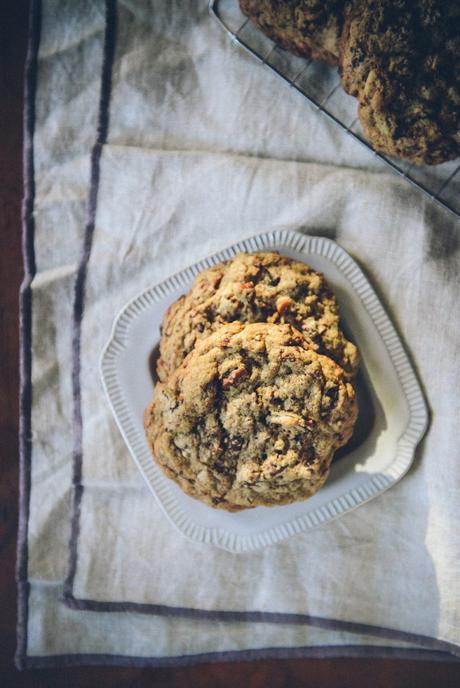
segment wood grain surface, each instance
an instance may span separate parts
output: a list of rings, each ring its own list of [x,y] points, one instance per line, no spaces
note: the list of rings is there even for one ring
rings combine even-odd
[[[0,687],[51,688],[55,687],[86,688],[163,686],[167,688],[217,688],[232,686],[251,688],[295,688],[299,686],[335,688],[360,688],[370,686],[374,688],[457,688],[460,684],[460,664],[385,659],[281,660],[202,665],[191,668],[146,669],[88,668],[18,671],[12,665],[15,646],[16,600],[14,576],[17,521],[18,485],[18,295],[22,274],[21,240],[23,71],[27,36],[28,3],[24,0],[1,0],[0,5],[0,240],[0,435],[1,459],[0,514]]]

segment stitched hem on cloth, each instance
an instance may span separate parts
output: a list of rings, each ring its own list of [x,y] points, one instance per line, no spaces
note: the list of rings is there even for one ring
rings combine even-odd
[[[137,667],[168,667],[191,666],[204,663],[235,662],[274,659],[300,659],[355,658],[372,657],[378,659],[386,658],[408,660],[452,662],[460,662],[460,658],[453,658],[450,654],[413,649],[364,646],[344,646],[329,646],[289,648],[270,648],[236,651],[218,652],[158,658],[104,654],[89,654],[34,656],[27,657],[22,668],[42,668],[60,666],[95,665]]]
[[[25,67],[23,128],[24,132],[23,159],[24,178],[23,182],[24,194],[22,210],[22,248],[24,264],[24,277],[20,292],[19,318],[20,322],[20,407],[19,430],[19,521],[18,525],[16,575],[18,600],[16,661],[19,665],[27,650],[29,583],[28,578],[28,525],[30,506],[31,476],[31,425],[32,391],[31,375],[32,363],[32,299],[31,284],[36,271],[34,244],[34,233],[35,229],[33,213],[35,194],[33,138],[35,122],[35,98],[37,78],[37,60],[41,26],[41,0],[32,0],[30,7],[29,22],[29,39]]]

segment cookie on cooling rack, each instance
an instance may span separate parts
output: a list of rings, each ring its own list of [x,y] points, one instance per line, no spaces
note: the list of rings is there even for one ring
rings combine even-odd
[[[359,115],[366,137],[375,149],[389,155],[404,158],[417,163],[437,164],[460,156],[460,71],[458,67],[460,56],[460,4],[455,0],[354,0],[348,4],[341,44],[340,60],[343,86],[349,94],[357,96],[359,101]]]
[[[299,56],[321,60],[333,65],[338,64],[339,44],[341,30],[344,0],[285,0],[240,0],[240,6],[243,12],[268,36],[283,48]]]
[[[356,372],[360,358],[356,346],[345,337],[340,327],[338,304],[322,274],[311,269],[308,265],[273,252],[242,253],[199,274],[187,295],[183,296],[170,307],[166,313],[161,327],[160,356],[157,367],[158,376],[162,382],[174,371],[199,340],[225,323],[235,321],[256,322],[289,323],[302,332],[314,350],[329,356],[339,364],[351,378]]]
[[[144,422],[147,437],[157,464],[188,494],[214,507],[232,511],[259,506],[281,505],[304,499],[316,493],[326,480],[334,451],[350,439],[357,414],[354,386],[346,380],[342,369],[330,359],[314,352],[304,337],[291,326],[262,323],[245,324],[235,322],[224,326],[200,341],[166,383],[156,385],[153,400],[145,411]]]

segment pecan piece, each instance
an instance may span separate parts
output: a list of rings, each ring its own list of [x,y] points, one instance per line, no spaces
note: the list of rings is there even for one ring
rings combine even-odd
[[[230,373],[227,377],[223,379],[222,387],[225,389],[235,384],[238,379],[246,375],[248,371],[244,366],[240,366],[232,371]]]

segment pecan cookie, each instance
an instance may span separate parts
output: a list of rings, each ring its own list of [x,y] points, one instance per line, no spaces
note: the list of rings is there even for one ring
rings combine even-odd
[[[160,353],[157,369],[160,380],[164,381],[178,366],[199,340],[225,323],[234,321],[255,322],[290,323],[304,334],[313,350],[332,357],[351,378],[357,370],[359,359],[356,346],[346,339],[340,328],[338,304],[323,276],[305,264],[273,252],[260,252],[251,254],[242,253],[199,274],[188,294],[182,297],[169,308],[165,315],[161,328]]]
[[[262,31],[283,48],[299,56],[321,60],[334,65],[338,63],[339,45],[341,30],[344,0],[273,0],[240,0],[240,6],[242,10]]]
[[[359,116],[366,136],[375,149],[389,155],[401,157],[417,163],[437,164],[460,156],[460,71],[458,67],[460,56],[460,3],[454,0],[354,0],[348,4],[341,43],[340,60],[343,86],[349,94],[357,96],[359,101]]]
[[[357,414],[357,407],[353,385],[346,380],[342,369],[327,357],[315,353],[301,334],[291,326],[262,323],[244,324],[234,321],[201,340],[165,384],[158,383],[152,401],[145,411],[144,422],[147,438],[157,463],[188,494],[214,507],[233,511],[263,505],[267,506],[285,504],[307,498],[315,493],[326,481],[334,451],[350,439]]]

